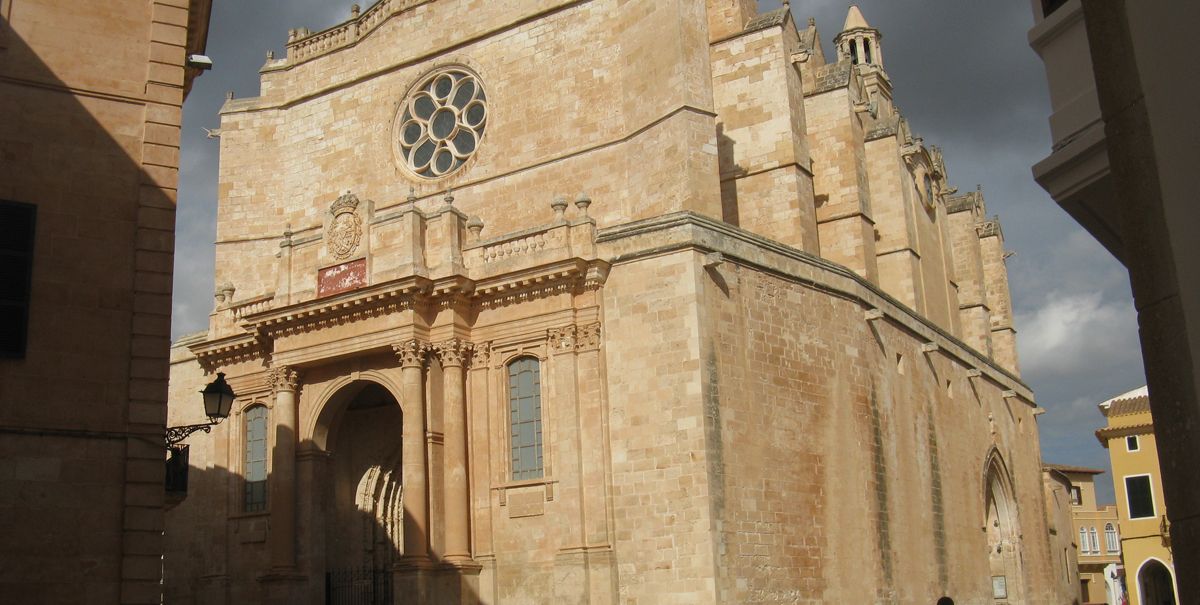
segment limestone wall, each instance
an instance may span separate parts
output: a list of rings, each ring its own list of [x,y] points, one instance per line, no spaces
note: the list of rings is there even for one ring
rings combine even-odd
[[[0,360],[0,508],[6,523],[0,553],[5,570],[0,582],[0,601],[8,603],[159,603],[163,520],[164,448],[175,211],[182,103],[193,74],[185,74],[185,55],[202,49],[207,23],[208,2],[181,0],[108,0],[80,3],[57,0],[12,0],[0,4],[0,187],[5,256],[4,358]],[[26,265],[24,241],[28,238],[33,260]],[[33,216],[27,233],[18,217]],[[28,314],[20,300],[28,283]]]
[[[712,50],[714,97],[717,110],[717,143],[719,151],[723,216],[724,220],[794,247],[814,253],[819,249],[813,204],[812,171],[799,70],[793,66],[791,56],[800,47],[794,27],[786,23],[729,39],[715,45]]]
[[[275,67],[264,75],[264,97],[230,101],[223,111],[217,283],[233,282],[241,298],[268,293],[274,288],[275,268],[270,259],[289,223],[296,240],[319,235],[330,204],[347,190],[372,201],[380,215],[404,203],[413,187],[419,208],[436,209],[447,186],[455,187],[458,208],[485,221],[488,234],[508,233],[532,224],[556,194],[573,197],[581,191],[611,200],[598,219],[647,216],[684,208],[719,217],[716,151],[712,144],[712,97],[704,9],[701,3],[663,3],[644,1],[615,8],[612,1],[563,6],[523,2],[518,12],[502,2],[472,10],[471,28],[428,26],[456,21],[460,2],[436,2],[396,15],[355,45],[302,63]],[[394,143],[397,106],[417,79],[437,65],[461,64],[478,74],[489,98],[489,124],[469,167],[447,180],[428,183],[401,176]],[[397,48],[423,49],[412,56],[397,56]],[[672,23],[673,34],[663,34],[663,23]]]

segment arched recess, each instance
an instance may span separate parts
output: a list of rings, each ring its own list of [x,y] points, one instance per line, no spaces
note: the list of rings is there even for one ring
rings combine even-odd
[[[404,411],[405,404],[400,396],[401,390],[387,375],[376,371],[363,371],[353,377],[349,376],[341,377],[329,383],[315,399],[317,403],[306,418],[302,419],[299,434],[301,443],[311,443],[313,447],[321,451],[328,451],[330,434],[335,434],[347,408],[358,393],[370,383],[374,383],[386,390]]]
[[[985,459],[983,478],[984,528],[987,540],[988,556],[993,592],[1003,590],[1009,602],[1024,602],[1025,592],[1019,516],[1011,476],[999,451],[993,446]]]
[[[310,508],[314,516],[311,526],[324,535],[313,537],[324,542],[325,571],[332,572],[366,568],[389,571],[402,552],[404,523],[402,453],[403,407],[395,384],[379,372],[361,372],[352,377],[344,377],[333,381],[318,394],[300,434],[311,450],[324,453],[323,463],[314,466],[314,500],[324,499],[324,505]]]
[[[1172,568],[1156,557],[1151,557],[1143,561],[1137,572],[1136,578],[1139,602],[1146,605],[1174,605],[1178,604],[1176,580]]]

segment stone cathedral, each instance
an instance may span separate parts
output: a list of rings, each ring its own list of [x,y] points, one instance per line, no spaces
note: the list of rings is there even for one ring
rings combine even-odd
[[[940,151],[918,138],[894,104],[882,36],[853,6],[827,57],[815,23],[797,24],[788,7],[760,14],[753,0],[380,0],[326,31],[290,30],[285,55],[262,66],[260,96],[228,100],[221,111],[215,306],[207,332],[183,338],[173,349],[170,423],[200,422],[195,392],[221,372],[238,395],[228,421],[190,438],[189,491],[167,514],[165,587],[167,603],[486,603],[491,604],[1058,603],[1064,560],[1048,546],[1035,401],[1018,373],[1003,237],[979,190],[956,192]]]

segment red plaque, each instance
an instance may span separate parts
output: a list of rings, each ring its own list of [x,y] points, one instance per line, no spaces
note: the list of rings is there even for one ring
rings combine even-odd
[[[366,259],[365,258],[318,270],[318,297],[324,297],[359,288],[367,285]]]

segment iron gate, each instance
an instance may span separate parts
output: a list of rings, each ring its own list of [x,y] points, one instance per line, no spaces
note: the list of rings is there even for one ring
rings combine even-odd
[[[326,575],[325,598],[326,605],[392,605],[392,570],[382,568],[362,567],[328,571]]]

